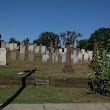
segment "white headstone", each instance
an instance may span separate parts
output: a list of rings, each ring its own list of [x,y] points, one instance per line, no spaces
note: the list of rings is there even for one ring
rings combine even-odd
[[[14,48],[14,44],[12,43],[10,43],[10,50],[13,50]]]
[[[60,48],[59,51],[60,54],[62,54],[62,48]]]
[[[89,51],[88,53],[90,61],[92,61],[93,55],[93,51]]]
[[[52,57],[52,61],[53,63],[57,63],[58,61],[58,53],[54,52]]]
[[[14,43],[14,49],[17,49],[17,43]]]
[[[35,49],[35,53],[39,53],[39,47],[38,45]]]
[[[20,53],[25,53],[25,46],[21,46],[20,44]]]
[[[67,48],[64,48],[64,52],[66,53],[67,52]]]
[[[6,43],[3,39],[1,42],[1,48],[6,48]]]
[[[88,63],[88,60],[89,56],[87,52],[85,52],[84,55],[84,59],[85,63]]]
[[[10,44],[8,42],[6,45],[6,48],[10,48]]]
[[[77,50],[74,50],[73,53],[73,63],[78,63],[78,59]]]
[[[34,49],[34,45],[30,45],[29,48],[29,52],[33,53]]]
[[[45,53],[46,49],[46,46],[42,46],[41,51],[42,54]]]
[[[6,49],[4,48],[0,48],[0,65],[6,65]]]
[[[47,62],[47,61],[49,57],[49,55],[47,54],[43,54],[42,57],[42,62]]]
[[[85,51],[85,49],[81,49],[82,54],[84,55]]]

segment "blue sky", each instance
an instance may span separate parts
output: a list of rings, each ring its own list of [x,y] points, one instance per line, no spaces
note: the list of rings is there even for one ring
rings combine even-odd
[[[57,34],[60,34],[60,32],[73,31],[79,32],[83,35],[81,39],[89,38],[91,34],[92,33],[96,30],[102,27],[110,28],[110,0],[0,0],[0,33],[5,41],[9,41],[9,38],[14,37],[18,40],[21,41],[28,37],[29,38],[31,42],[36,39],[37,39],[40,34],[45,31],[53,32]]]

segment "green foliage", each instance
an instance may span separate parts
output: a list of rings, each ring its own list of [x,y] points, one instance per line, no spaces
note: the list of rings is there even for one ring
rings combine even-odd
[[[94,56],[94,63],[95,61],[93,69],[95,73],[95,74],[94,78],[91,79],[92,89],[93,90],[96,92],[100,93],[101,94],[106,95],[110,94],[110,57],[106,56],[108,55],[107,51],[101,48],[98,50],[97,48],[95,53]]]
[[[50,45],[51,40],[57,40],[58,44],[60,43],[59,38],[59,36],[58,35],[53,33],[54,32],[44,32],[40,34],[38,39],[34,40],[33,43],[35,43],[39,45],[42,44],[47,46],[48,48]]]
[[[66,31],[68,32],[64,32],[60,33],[60,38],[62,42],[62,43],[64,46],[66,42],[69,37],[69,39],[71,42],[72,47],[74,44],[74,40],[79,37],[82,36],[80,33],[76,33],[75,31]]]
[[[105,49],[110,50],[110,28],[101,28],[97,30],[92,34],[91,35],[91,36],[88,40],[88,44],[90,45],[88,45],[90,49],[93,49],[93,45],[96,43],[98,43],[100,46],[100,48],[104,48]]]

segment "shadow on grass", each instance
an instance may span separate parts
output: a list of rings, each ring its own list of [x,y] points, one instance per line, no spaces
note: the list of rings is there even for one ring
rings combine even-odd
[[[0,110],[4,108],[13,101],[16,97],[20,95],[20,94],[26,86],[26,78],[36,71],[36,69],[35,69],[31,71],[29,71],[31,72],[27,75],[23,77],[22,78],[22,85],[18,91],[11,97],[4,103],[0,106]]]

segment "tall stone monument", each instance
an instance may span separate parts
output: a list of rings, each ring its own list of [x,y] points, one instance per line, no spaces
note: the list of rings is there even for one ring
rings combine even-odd
[[[72,65],[71,62],[71,51],[69,38],[66,43],[67,48],[66,57],[66,61],[63,71],[65,72],[69,72],[73,71]]]

